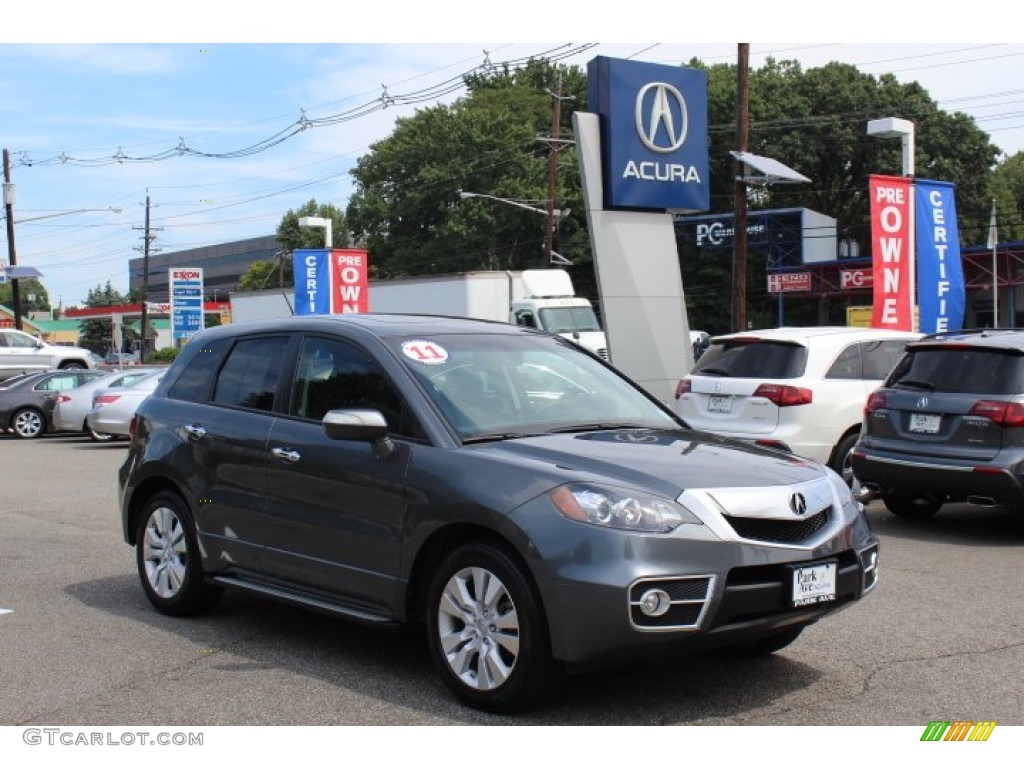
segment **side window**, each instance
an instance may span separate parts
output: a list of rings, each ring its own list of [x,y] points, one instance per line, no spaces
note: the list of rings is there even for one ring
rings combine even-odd
[[[79,385],[78,377],[74,374],[69,374],[54,376],[36,386],[36,391],[62,391],[75,388]]]
[[[849,345],[841,352],[825,375],[826,379],[862,379],[861,343],[855,343]]]
[[[422,431],[407,412],[402,400],[386,375],[368,355],[354,347],[333,339],[314,337],[306,337],[297,364],[292,390],[290,415],[319,420],[331,409],[364,408],[379,410],[387,420],[389,431],[417,438],[422,438]]]
[[[864,378],[870,380],[884,380],[899,360],[903,353],[907,342],[903,340],[890,340],[877,342],[868,342],[864,344]]]
[[[202,345],[194,355],[168,391],[167,397],[177,400],[200,403],[207,402],[218,369],[230,344],[230,340],[222,339],[210,344]]]
[[[238,342],[231,351],[218,377],[213,394],[213,401],[219,404],[268,411],[272,410],[278,381],[280,361],[284,358],[288,339],[282,336],[245,339]]]

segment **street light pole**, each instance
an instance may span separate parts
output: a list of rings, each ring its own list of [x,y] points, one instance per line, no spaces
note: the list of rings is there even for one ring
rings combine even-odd
[[[324,228],[325,248],[330,251],[333,246],[333,220],[328,218],[308,216],[298,218],[299,227],[320,227]]]

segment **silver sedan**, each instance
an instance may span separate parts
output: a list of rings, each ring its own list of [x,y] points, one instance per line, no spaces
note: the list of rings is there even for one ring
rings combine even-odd
[[[95,390],[93,394],[92,407],[86,418],[88,428],[103,435],[111,435],[115,437],[129,437],[131,422],[139,405],[153,392],[167,370],[162,369],[150,373],[128,386]]]
[[[112,439],[112,435],[98,432],[90,428],[87,422],[87,416],[93,405],[93,396],[98,390],[128,387],[145,377],[164,369],[155,367],[134,367],[128,369],[112,372],[107,375],[72,390],[61,392],[52,402],[52,421],[54,430],[59,431],[88,433],[93,440],[104,441]]]

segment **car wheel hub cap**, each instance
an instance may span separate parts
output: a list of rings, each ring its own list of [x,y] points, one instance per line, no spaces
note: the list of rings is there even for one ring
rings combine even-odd
[[[465,568],[453,575],[445,585],[438,608],[438,631],[442,649],[450,669],[467,686],[481,691],[493,690],[505,683],[515,667],[519,653],[519,623],[516,608],[506,587],[496,575],[483,568]]]
[[[143,561],[148,582],[156,594],[165,599],[172,598],[180,591],[185,579],[187,568],[187,553],[183,526],[175,512],[167,507],[160,507],[151,514],[145,529],[143,548]]]

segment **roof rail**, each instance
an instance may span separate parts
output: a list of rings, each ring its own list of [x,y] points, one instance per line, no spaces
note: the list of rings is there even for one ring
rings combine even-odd
[[[984,336],[1002,333],[1019,332],[1024,332],[1024,328],[1013,327],[1005,328],[980,328],[953,330],[943,331],[925,335],[921,337],[921,341],[933,339],[939,339],[959,336],[974,335]]]

